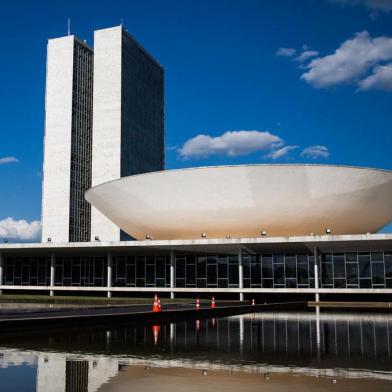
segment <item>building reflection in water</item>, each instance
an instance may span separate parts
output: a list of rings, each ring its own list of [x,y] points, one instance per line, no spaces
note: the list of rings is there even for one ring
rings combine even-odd
[[[392,380],[391,364],[392,316],[385,314],[351,315],[323,314],[318,310],[314,313],[259,313],[218,319],[190,321],[167,324],[120,328],[107,331],[81,331],[73,333],[54,333],[49,336],[29,338],[20,337],[14,342],[0,338],[0,367],[28,363],[37,367],[36,392],[94,392],[122,369],[135,365],[141,365],[148,369],[154,367],[173,367],[206,370],[219,370],[253,372],[264,374],[280,373],[301,374],[318,376],[353,378],[362,377]]]

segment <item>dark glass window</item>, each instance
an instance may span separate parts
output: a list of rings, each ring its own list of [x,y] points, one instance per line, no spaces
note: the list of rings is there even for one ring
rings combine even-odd
[[[295,288],[297,287],[296,280],[297,279],[286,279],[286,288]]]
[[[273,288],[273,279],[263,279],[263,288]]]
[[[322,284],[325,285],[332,285],[333,283],[333,272],[332,263],[322,263],[321,266],[321,274]]]
[[[185,258],[183,257],[177,257],[176,260],[176,279],[185,279]]]
[[[210,286],[216,286],[217,284],[217,265],[215,264],[211,265],[207,265],[207,285]]]
[[[392,253],[387,252],[386,251],[384,256],[385,258],[385,276],[389,278],[392,278]]]
[[[372,283],[375,284],[383,284],[385,283],[384,274],[384,265],[385,264],[377,262],[379,263],[372,263]]]
[[[357,253],[353,253],[354,252],[350,253],[346,253],[346,262],[357,262]]]
[[[358,284],[358,264],[356,263],[348,263],[346,264],[347,284]]]
[[[308,264],[304,264],[300,263],[297,267],[297,274],[298,284],[308,284]]]
[[[196,276],[194,260],[188,260],[188,257],[186,260],[186,281],[187,285],[195,285],[196,283]]]
[[[145,276],[145,261],[144,257],[137,257],[136,262],[136,275],[137,279],[143,279],[144,282]],[[138,287],[142,287],[140,286],[138,285]],[[141,284],[140,281],[139,283]],[[144,284],[143,285],[144,287]]]
[[[335,279],[334,282],[334,287],[337,288],[345,288],[346,286],[346,280],[344,279]]]
[[[146,266],[146,284],[149,285],[154,285],[155,283],[155,266],[153,263],[152,265],[148,264]]]
[[[197,260],[197,278],[199,279],[204,278],[202,279],[206,279],[206,258],[204,257],[198,257]]]
[[[274,254],[273,257],[273,263],[275,264],[284,263],[284,255],[282,254]]]
[[[239,281],[238,272],[238,267],[239,266],[230,264],[229,267],[229,285],[238,285]]]
[[[275,264],[274,267],[274,285],[279,284],[284,284],[285,281],[284,276],[284,264]]]
[[[359,253],[358,257],[359,267],[359,274],[360,278],[370,278],[371,276],[370,263],[370,254],[368,253]]]
[[[251,268],[251,285],[256,285],[260,286],[261,284],[261,266],[259,262],[255,263],[252,263]]]
[[[340,278],[345,278],[345,265],[344,254],[334,254],[333,257],[334,277],[335,279]]]
[[[285,260],[285,270],[286,278],[296,278],[297,273],[296,270],[296,259],[295,255],[286,255]]]
[[[250,256],[246,256],[242,258],[243,272],[243,278],[246,279],[250,279]]]
[[[156,278],[159,279],[164,279],[165,277],[165,258],[163,257],[157,257],[156,260]]]
[[[227,258],[225,257],[219,257],[218,260],[218,277],[221,279],[227,279],[228,277],[228,267]]]
[[[273,278],[272,261],[272,257],[263,255],[262,260],[262,274],[263,278]]]
[[[383,259],[383,253],[381,252],[372,252],[371,255],[371,261],[374,262],[381,262],[385,261]]]
[[[372,287],[372,283],[371,279],[360,279],[360,288],[370,288]]]

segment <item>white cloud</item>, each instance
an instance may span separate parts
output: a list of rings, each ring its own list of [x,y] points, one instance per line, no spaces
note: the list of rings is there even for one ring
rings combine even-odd
[[[392,0],[329,0],[332,2],[336,3],[340,3],[344,5],[363,5],[367,7],[368,9],[376,11],[388,12],[392,11]]]
[[[315,159],[320,158],[328,159],[330,154],[328,149],[326,146],[316,145],[315,146],[311,146],[306,148],[301,152],[301,156],[307,158]]]
[[[294,60],[296,60],[302,63],[302,62],[306,61],[311,58],[319,55],[319,53],[318,51],[310,50],[305,50]]]
[[[17,163],[20,161],[17,158],[13,157],[2,157],[4,158],[0,158],[0,164]]]
[[[353,83],[357,84],[373,67],[378,65],[381,61],[387,61],[392,59],[392,38],[383,36],[375,38],[371,38],[367,30],[356,34],[352,39],[345,40],[333,54],[313,59],[306,67],[307,71],[300,77],[304,80],[315,87],[327,87],[344,83]]]
[[[39,240],[41,231],[41,225],[40,221],[36,221],[28,222],[25,220],[14,220],[13,218],[9,217],[5,219],[0,221],[0,238],[7,238],[11,242],[23,242],[30,241],[34,242]]]
[[[392,63],[389,64],[375,67],[373,70],[373,74],[359,82],[359,86],[361,90],[366,90],[375,89],[388,91],[392,91]]]
[[[280,47],[276,53],[276,56],[291,57],[295,55],[296,53],[296,49],[292,48],[287,48],[281,47],[281,49]]]
[[[275,160],[283,157],[290,153],[290,151],[291,151],[298,148],[300,146],[286,146],[282,147],[272,151],[264,157],[269,158]]]
[[[274,135],[267,131],[247,130],[242,130],[238,131],[228,131],[220,136],[214,137],[208,135],[200,134],[184,143],[184,144],[178,151],[181,158],[203,157],[220,154],[220,155],[235,156],[247,155],[257,151],[265,151],[283,144],[282,139],[278,136]]]

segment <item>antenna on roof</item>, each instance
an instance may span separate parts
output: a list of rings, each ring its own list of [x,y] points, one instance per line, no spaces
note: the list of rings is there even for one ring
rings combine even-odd
[[[68,36],[71,35],[71,20],[72,19],[68,18]]]
[[[121,18],[120,25],[122,28],[123,26],[123,18]]]

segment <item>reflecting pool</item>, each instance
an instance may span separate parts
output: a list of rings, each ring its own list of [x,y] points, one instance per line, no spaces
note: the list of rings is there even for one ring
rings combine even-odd
[[[109,330],[96,329],[43,331],[18,335],[0,335],[0,391],[54,391],[58,392],[129,391],[152,391],[159,387],[159,392],[172,391],[240,391],[283,391],[289,388],[295,391],[311,390],[316,391],[334,390],[339,391],[390,391],[392,387],[392,315],[387,313],[345,314],[317,312],[313,313],[300,312],[259,313],[223,318],[187,321],[157,325],[121,325]]]

